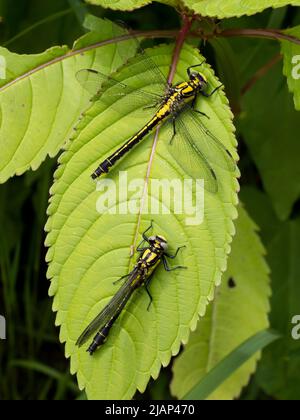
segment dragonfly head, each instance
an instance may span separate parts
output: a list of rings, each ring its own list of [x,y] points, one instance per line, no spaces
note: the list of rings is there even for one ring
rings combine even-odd
[[[189,76],[190,80],[195,86],[199,91],[204,91],[206,88],[208,83],[207,79],[205,75],[199,72],[194,71],[190,71],[192,72],[189,72]]]
[[[150,246],[163,252],[167,250],[168,246],[167,240],[162,236],[158,235],[156,236],[152,236],[149,238],[149,242]]]

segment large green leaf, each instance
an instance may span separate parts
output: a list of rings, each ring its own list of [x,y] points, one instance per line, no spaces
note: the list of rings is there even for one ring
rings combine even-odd
[[[178,7],[183,3],[188,8],[194,11],[198,14],[204,16],[223,18],[237,17],[245,15],[252,15],[261,12],[266,9],[271,7],[276,8],[282,7],[288,5],[300,6],[300,1],[298,0],[291,1],[283,0],[202,0],[184,0],[181,2],[178,0],[162,0],[158,2],[168,4],[174,7]],[[88,3],[119,10],[133,10],[144,6],[153,2],[153,0],[84,0]]]
[[[151,0],[85,0],[86,2],[91,4],[113,9],[120,10],[132,10],[143,7],[144,6],[151,3],[153,1]]]
[[[226,356],[238,346],[256,333],[268,327],[269,297],[270,293],[269,278],[269,270],[264,257],[265,252],[257,233],[257,228],[244,209],[240,207],[238,220],[236,225],[237,233],[234,239],[228,265],[228,269],[214,301],[210,306],[204,318],[199,321],[196,331],[192,334],[188,343],[183,352],[175,361],[173,370],[174,374],[172,385],[172,393],[181,399],[189,391]],[[247,385],[250,375],[254,372],[259,355],[258,353],[231,376],[214,392],[210,395],[209,399],[233,399],[239,395],[243,386]]]
[[[240,126],[244,139],[259,170],[265,189],[272,200],[276,213],[281,220],[287,219],[294,204],[300,196],[300,168],[299,163],[300,145],[297,134],[300,129],[300,121],[299,114],[295,110],[291,94],[289,94],[282,72],[281,64],[278,64],[256,83],[249,92],[245,95],[243,103],[243,113],[240,119]]]
[[[278,229],[277,234],[272,240],[268,247],[268,259],[272,272],[272,282],[273,294],[271,302],[272,309],[270,319],[272,327],[277,329],[283,336],[283,339],[271,346],[265,352],[259,367],[258,374],[259,383],[267,393],[279,399],[288,400],[290,399],[299,400],[300,396],[300,382],[299,378],[300,360],[300,340],[296,341],[292,336],[292,330],[294,326],[292,323],[293,316],[299,315],[299,306],[300,286],[299,282],[300,270],[300,218],[293,221],[285,223]]]
[[[276,234],[281,223],[277,217],[275,212],[272,206],[272,202],[266,193],[254,187],[250,186],[244,186],[241,190],[240,195],[240,199],[245,205],[249,214],[251,217],[259,227],[260,231],[260,237],[262,238],[264,246],[267,246],[270,241]]]
[[[291,1],[283,0],[211,0],[184,0],[185,5],[189,8],[193,10],[197,13],[204,16],[217,17],[221,19],[226,18],[243,16],[244,15],[252,15],[263,11],[264,9],[272,7],[275,8],[282,7],[287,5],[291,5],[300,6],[300,1],[298,0]]]
[[[211,370],[207,373],[193,389],[184,396],[185,400],[191,400],[195,399],[200,400],[206,399],[232,375],[242,366],[256,354],[261,351],[272,343],[278,340],[281,336],[275,331],[264,330],[255,334],[237,347],[228,355],[223,359]]]
[[[299,342],[292,339],[291,334],[293,326],[292,318],[299,313],[299,296],[300,292],[298,283],[300,254],[298,245],[300,240],[300,222],[299,218],[291,222],[280,222],[273,212],[270,199],[265,194],[252,188],[243,188],[241,197],[247,203],[247,207],[251,215],[262,230],[264,242],[267,249],[267,259],[271,270],[272,286],[271,311],[270,316],[271,327],[280,332],[283,338],[264,352],[257,371],[256,382],[268,394],[280,399],[299,399],[300,380],[298,375],[299,367]]]
[[[55,156],[61,148],[70,135],[72,127],[82,111],[86,108],[89,102],[90,94],[81,88],[75,77],[77,70],[88,67],[95,67],[107,73],[113,71],[123,63],[124,59],[118,52],[118,47],[112,44],[96,48],[89,47],[96,43],[113,37],[114,31],[111,22],[102,20],[102,33],[90,33],[76,42],[72,50],[65,47],[53,47],[43,53],[35,55],[19,55],[11,52],[4,48],[0,48],[2,68],[0,83],[1,115],[0,140],[0,184],[15,174],[20,175],[30,168],[36,170],[47,155]],[[130,50],[127,42],[122,45],[128,52],[130,57]]]
[[[289,90],[294,94],[294,98],[295,108],[300,112],[300,45],[286,41],[282,41],[282,52],[284,56],[284,73],[287,78]],[[294,36],[300,39],[300,26],[294,28],[287,31],[286,30],[287,34]]]
[[[91,359],[83,348],[79,350],[74,344],[81,332],[118,289],[112,282],[127,273],[133,263],[130,259],[130,247],[134,240],[138,217],[134,214],[97,214],[96,205],[99,195],[90,179],[90,175],[100,161],[144,124],[146,118],[134,116],[133,112],[138,105],[130,101],[118,112],[98,100],[85,114],[77,129],[77,134],[60,160],[60,166],[56,174],[56,181],[51,191],[53,195],[49,209],[47,246],[51,246],[46,259],[50,262],[48,276],[51,280],[50,294],[54,297],[53,309],[57,312],[56,324],[61,327],[60,340],[66,343],[66,355],[71,358],[71,371],[77,374],[80,387],[85,388],[89,398],[131,398],[137,390],[144,391],[150,377],[157,377],[161,367],[168,364],[172,356],[179,352],[181,342],[187,342],[190,330],[196,326],[198,316],[205,313],[207,302],[213,298],[215,285],[220,283],[222,273],[226,268],[226,262],[234,229],[232,221],[236,216],[237,186],[236,174],[216,168],[219,184],[218,194],[207,193],[205,199],[205,211],[203,224],[196,226],[186,225],[186,215],[174,214],[174,205],[169,203],[167,195],[155,195],[150,186],[148,194],[154,203],[161,203],[164,210],[172,214],[143,215],[139,233],[147,227],[150,219],[154,218],[154,232],[164,234],[169,241],[173,251],[180,245],[188,246],[179,255],[176,262],[187,265],[188,270],[168,274],[160,267],[150,285],[154,303],[147,312],[148,296],[142,291],[138,292],[114,327],[106,344]],[[136,197],[138,209],[142,195],[141,189],[124,195],[126,187],[119,185],[118,171],[127,170],[128,183],[140,178],[142,184],[147,171],[153,140],[153,134],[125,158],[111,174],[121,194],[116,203],[128,204],[128,198]],[[215,97],[201,102],[203,111],[211,117],[206,123],[235,155],[236,140],[233,133],[232,116],[225,94],[220,91]],[[185,175],[168,152],[170,138],[163,127],[161,131],[151,171],[151,179],[183,180]],[[187,46],[182,51],[175,80],[186,80],[186,68],[203,60],[197,50]],[[172,46],[162,46],[148,52],[167,76],[172,54]],[[116,77],[123,81],[130,79],[131,85],[147,86],[151,82],[129,63]],[[212,87],[220,85],[209,66],[204,65],[203,69]]]

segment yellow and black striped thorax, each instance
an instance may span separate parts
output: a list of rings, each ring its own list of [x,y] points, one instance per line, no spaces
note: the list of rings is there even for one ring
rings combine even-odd
[[[151,268],[155,268],[160,262],[163,255],[167,248],[167,242],[165,238],[161,236],[154,236],[149,238],[149,247],[146,249],[144,251],[140,257],[138,261],[138,265],[142,268],[147,269]]]

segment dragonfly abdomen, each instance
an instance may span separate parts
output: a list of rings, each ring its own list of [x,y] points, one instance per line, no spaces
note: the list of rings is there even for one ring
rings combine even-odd
[[[160,109],[150,121],[136,134],[132,137],[122,146],[115,152],[101,163],[91,176],[93,180],[96,179],[102,175],[108,173],[111,167],[112,167],[128,152],[142,140],[170,114],[170,110],[168,105],[163,105]]]
[[[123,299],[117,308],[115,313],[109,320],[100,330],[95,336],[92,343],[91,344],[87,350],[87,352],[91,355],[102,345],[104,344],[109,334],[110,330],[121,313],[126,304],[131,296],[133,291],[136,289],[132,288],[129,293],[125,295]]]

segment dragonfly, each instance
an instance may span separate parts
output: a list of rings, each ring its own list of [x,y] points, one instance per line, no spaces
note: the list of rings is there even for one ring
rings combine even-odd
[[[152,222],[150,226],[142,235],[143,239],[137,248],[140,255],[132,271],[115,282],[116,283],[124,279],[123,284],[110,301],[99,314],[88,326],[83,332],[77,340],[76,345],[80,347],[85,344],[92,335],[97,331],[87,351],[91,356],[101,346],[104,344],[112,327],[122,312],[124,308],[134,292],[136,290],[142,286],[144,286],[150,299],[148,310],[153,300],[148,287],[156,268],[162,262],[166,271],[168,272],[180,269],[187,269],[183,266],[170,267],[167,259],[175,259],[179,252],[184,246],[179,247],[173,256],[167,252],[168,246],[168,242],[162,235],[158,235],[147,237],[147,233],[153,226]]]
[[[204,178],[204,188],[213,193],[218,192],[218,182],[214,165],[234,173],[236,167],[236,163],[231,153],[225,146],[203,123],[204,117],[211,118],[196,107],[199,97],[210,99],[223,85],[219,86],[208,92],[210,83],[205,75],[198,70],[204,63],[193,65],[187,68],[188,80],[173,85],[169,83],[160,68],[148,54],[139,46],[139,53],[132,59],[128,63],[133,71],[137,71],[136,78],[142,82],[147,82],[147,87],[139,88],[102,73],[94,69],[81,69],[76,75],[77,79],[84,88],[93,94],[92,101],[101,100],[116,111],[122,113],[127,105],[132,107],[133,102],[136,106],[142,105],[141,110],[144,114],[150,109],[155,109],[152,116],[144,126],[120,147],[102,161],[91,175],[94,180],[109,172],[128,152],[140,143],[154,129],[168,121],[168,128],[171,128],[169,150],[172,156],[182,169],[186,173],[195,179]]]

